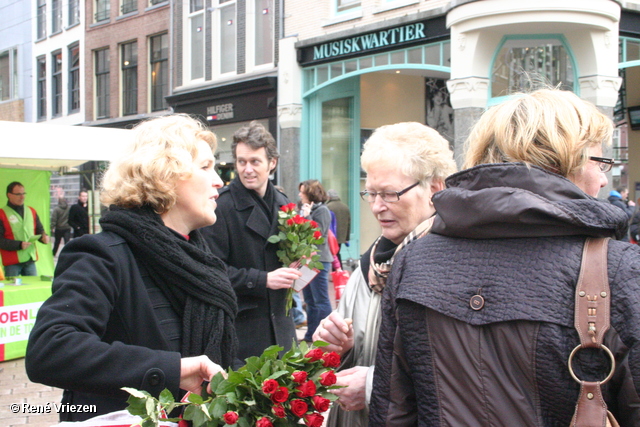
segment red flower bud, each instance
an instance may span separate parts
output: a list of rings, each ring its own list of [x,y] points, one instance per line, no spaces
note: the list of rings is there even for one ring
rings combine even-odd
[[[289,204],[281,206],[280,210],[284,212],[289,212],[293,211],[296,207],[297,206],[293,203],[289,203]]]
[[[237,412],[229,411],[223,415],[224,422],[229,425],[231,425],[236,424],[239,418],[239,416]]]
[[[326,353],[322,356],[323,364],[324,367],[329,367],[336,368],[340,366],[340,355],[334,352],[329,352],[331,353]]]
[[[312,401],[315,408],[318,412],[324,412],[328,410],[331,402],[330,400],[322,397],[318,395],[314,396],[313,395]]]
[[[266,394],[271,394],[275,392],[278,389],[279,385],[277,381],[273,379],[268,379],[263,382],[262,387],[262,391]]]
[[[289,395],[289,391],[288,391],[287,387],[282,386],[280,387],[279,387],[277,391],[276,391],[272,394],[271,399],[274,403],[280,403],[286,401]]]
[[[328,370],[320,375],[320,379],[319,381],[321,385],[326,386],[330,386],[335,384],[337,380],[337,378],[333,370]]]
[[[298,399],[293,399],[290,404],[291,412],[295,415],[299,417],[301,417],[307,412],[308,408],[308,407],[307,403],[302,400]]]
[[[271,421],[267,417],[263,417],[259,419],[258,419],[256,423],[256,427],[273,427],[273,425]]]
[[[303,371],[294,371],[292,375],[295,382],[299,384],[300,384],[306,381],[307,379],[307,372]]]
[[[321,427],[323,423],[324,419],[325,418],[321,415],[317,413],[311,413],[313,414],[306,415],[304,416],[305,424],[309,427]]]
[[[319,228],[319,227],[318,223],[312,220],[310,222],[311,227],[314,228]]]
[[[308,221],[303,217],[299,215],[295,215],[293,218],[293,220],[295,223],[296,224],[302,224]]]
[[[306,382],[295,388],[299,391],[298,392],[297,395],[301,397],[310,397],[316,394],[316,386],[314,382],[310,380]]]
[[[286,222],[287,226],[291,226],[290,227],[294,225],[294,223],[293,219],[289,218]]]
[[[321,359],[324,353],[321,348],[315,348],[315,349],[308,351],[305,355],[306,358],[310,358],[310,362],[314,362]]]
[[[284,407],[280,404],[277,404],[273,406],[272,411],[275,416],[279,418],[284,418],[286,415]]]
[[[315,231],[313,235],[314,239],[317,239],[315,240],[322,238],[322,234],[321,231]]]

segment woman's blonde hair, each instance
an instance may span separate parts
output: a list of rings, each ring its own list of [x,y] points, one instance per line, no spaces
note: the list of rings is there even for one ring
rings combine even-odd
[[[438,181],[444,181],[448,176],[456,171],[456,165],[448,141],[432,128],[416,122],[405,122],[378,127],[364,145],[364,149],[361,158],[361,166],[367,173],[372,166],[381,163],[387,165],[395,165],[400,172],[407,176],[415,179],[423,185],[427,185],[432,178]]]
[[[143,121],[134,128],[134,141],[126,149],[120,159],[111,163],[102,180],[101,200],[104,205],[115,205],[126,208],[133,208],[148,204],[159,214],[167,212],[176,202],[175,186],[180,178],[190,178],[192,163],[198,152],[198,141],[205,141],[214,152],[217,146],[217,137],[199,121],[184,114],[176,114]]]
[[[612,121],[591,103],[580,98],[571,92],[554,89],[540,89],[527,94],[516,94],[513,98],[487,110],[473,128],[467,141],[464,168],[488,163],[521,162],[541,167],[547,170],[567,177],[579,171],[588,161],[587,149],[600,144],[610,144],[613,130]]]

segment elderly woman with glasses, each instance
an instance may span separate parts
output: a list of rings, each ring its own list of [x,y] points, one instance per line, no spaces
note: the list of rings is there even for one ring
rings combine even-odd
[[[444,179],[456,170],[452,152],[447,141],[436,131],[419,123],[409,122],[379,127],[366,142],[361,158],[361,165],[367,174],[365,189],[361,194],[364,201],[368,202],[372,213],[382,229],[381,235],[361,258],[359,266],[351,276],[336,311],[324,319],[314,333],[314,340],[322,340],[330,344],[328,348],[341,354],[343,362],[338,373],[338,384],[349,387],[333,391],[339,396],[338,405],[331,408],[327,426],[366,426],[368,418],[367,402],[370,395],[379,329],[381,295],[383,294],[388,273],[396,255],[405,245],[429,232],[433,221],[435,209],[431,201],[432,195],[444,188]]]
[[[601,397],[584,391],[585,402],[594,398],[599,410],[603,399],[622,426],[640,426],[640,247],[608,239],[607,272],[598,278],[609,281],[610,292],[584,293],[589,305],[604,297],[609,301],[611,326],[602,339],[616,360],[614,365],[602,350],[584,348],[577,352],[571,364],[572,352],[582,344],[574,323],[581,319],[575,312],[583,249],[588,237],[618,237],[627,231],[627,216],[621,209],[596,198],[614,161],[603,157],[603,146],[611,144],[613,124],[597,107],[569,92],[552,89],[543,89],[519,95],[487,110],[469,134],[464,170],[446,179],[447,188],[432,197],[437,214],[430,234],[403,250],[396,260],[382,300],[382,319],[370,413],[370,426],[541,426],[588,425],[571,421],[582,389],[569,370],[570,365],[579,379],[596,383],[605,380]],[[607,329],[595,315],[604,309],[590,305],[587,336]],[[590,414],[590,425],[604,425],[604,418]]]

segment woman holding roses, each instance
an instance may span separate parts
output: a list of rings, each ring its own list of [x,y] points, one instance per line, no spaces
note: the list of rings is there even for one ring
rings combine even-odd
[[[396,255],[404,246],[413,240],[426,234],[430,229],[435,211],[431,198],[434,193],[444,188],[444,179],[456,169],[448,142],[437,131],[418,123],[399,123],[378,128],[365,144],[360,163],[367,174],[365,189],[361,194],[382,228],[382,234],[361,258],[359,266],[350,277],[337,309],[321,322],[314,335],[314,339],[326,341],[331,345],[324,350],[335,351],[343,356],[337,383],[348,387],[333,391],[339,397],[339,406],[333,406],[329,414],[328,427],[344,426],[363,427],[368,425],[368,403],[371,393],[374,367],[381,315],[380,304],[389,271]]]
[[[216,137],[199,122],[185,115],[171,115],[140,123],[134,131],[134,139],[120,160],[111,164],[103,179],[102,200],[109,208],[100,221],[103,232],[72,240],[62,251],[56,269],[52,295],[41,307],[29,339],[26,357],[26,369],[30,380],[65,389],[63,403],[77,405],[96,405],[97,413],[60,413],[61,421],[77,421],[126,408],[128,394],[120,389],[125,386],[144,390],[156,396],[166,387],[177,397],[181,390],[200,392],[201,384],[234,362],[237,345],[234,323],[237,310],[236,298],[221,260],[211,254],[197,229],[216,222],[216,201],[222,182],[214,169]]]
[[[302,290],[307,309],[307,322],[308,328],[304,338],[306,342],[311,342],[313,334],[320,321],[330,314],[332,309],[328,291],[328,274],[333,258],[329,248],[327,237],[331,222],[331,212],[325,204],[329,197],[321,183],[317,180],[308,180],[299,184],[299,197],[302,204],[301,215],[308,218],[317,223],[325,242],[318,245],[318,251],[320,255],[320,260],[325,268]]]

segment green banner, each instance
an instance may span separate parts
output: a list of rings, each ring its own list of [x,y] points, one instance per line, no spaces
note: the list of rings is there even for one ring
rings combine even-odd
[[[4,281],[0,290],[0,361],[24,357],[29,334],[34,325],[37,313],[41,305],[51,294],[51,288],[52,282],[44,281],[29,277],[24,277],[21,285],[15,285]]]
[[[46,171],[19,169],[0,169],[0,206],[4,206],[7,204],[6,189],[8,184],[14,181],[18,181],[24,185],[27,195],[25,199],[25,205],[33,207],[36,211],[40,220],[44,227],[46,233],[50,235],[50,195],[49,191],[51,171]],[[36,243],[39,258],[36,264],[37,270],[39,275],[53,276],[54,268],[51,244],[45,245],[39,242]]]

